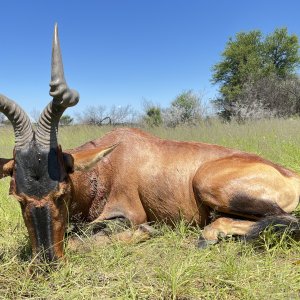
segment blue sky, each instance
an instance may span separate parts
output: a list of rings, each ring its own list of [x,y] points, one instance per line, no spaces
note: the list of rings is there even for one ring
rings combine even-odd
[[[144,98],[165,108],[181,91],[190,89],[203,94],[206,101],[217,94],[217,87],[211,84],[211,67],[219,61],[228,38],[234,36],[237,32],[258,29],[267,34],[279,27],[287,27],[290,34],[297,34],[300,38],[300,1],[257,0],[245,1],[219,1],[135,0],[80,1],[76,0],[68,1],[32,1],[0,0],[1,18],[0,35],[1,39],[0,50],[0,92],[17,102],[29,113],[34,109],[42,110],[50,99],[49,90],[51,47],[54,23],[58,22],[66,78],[69,86],[78,90],[81,96],[80,103],[75,107],[67,111],[71,114],[83,110],[89,105],[131,105],[141,111]]]

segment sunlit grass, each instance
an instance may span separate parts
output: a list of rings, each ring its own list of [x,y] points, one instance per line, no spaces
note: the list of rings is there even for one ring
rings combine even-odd
[[[300,256],[300,244],[292,241],[286,235],[274,245],[274,236],[268,232],[262,237],[262,246],[230,240],[201,251],[196,248],[198,229],[190,226],[184,222],[180,222],[172,229],[164,225],[157,226],[161,234],[142,243],[130,244],[123,244],[117,241],[109,245],[91,247],[84,251],[72,251],[66,248],[66,262],[58,268],[50,269],[46,266],[41,266],[44,272],[32,273],[29,270],[32,264],[26,230],[21,215],[19,205],[16,200],[8,196],[9,179],[0,180],[0,299],[299,299],[300,295]],[[214,120],[192,128],[183,127],[174,129],[154,128],[147,130],[161,137],[179,140],[200,141],[222,145],[256,153],[300,172],[300,120],[274,120],[243,124],[224,124]],[[87,141],[101,136],[112,128],[100,127],[78,126],[60,128],[59,139],[64,149],[75,147]],[[0,157],[12,157],[13,137],[11,128],[0,128]]]

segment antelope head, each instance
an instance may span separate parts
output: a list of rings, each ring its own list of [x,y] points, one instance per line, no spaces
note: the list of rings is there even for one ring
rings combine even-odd
[[[79,100],[79,94],[74,90],[69,89],[65,80],[59,42],[57,25],[55,25],[52,52],[52,60],[50,90],[50,94],[53,98],[41,114],[35,130],[32,125],[28,116],[15,102],[0,94],[0,112],[4,113],[13,125],[15,140],[15,145],[12,160],[0,159],[0,176],[11,176],[10,193],[17,198],[20,203],[23,217],[30,237],[34,257],[42,252],[47,261],[52,261],[63,256],[63,239],[68,216],[68,207],[71,196],[71,187],[69,175],[73,168],[72,160],[63,153],[57,141],[58,123],[64,111],[69,107],[76,105]]]

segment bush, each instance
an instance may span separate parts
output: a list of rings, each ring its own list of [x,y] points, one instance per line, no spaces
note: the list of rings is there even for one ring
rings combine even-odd
[[[174,101],[172,101],[171,106],[163,111],[163,121],[166,126],[171,127],[175,127],[179,125],[194,125],[198,124],[200,120],[205,116],[206,110],[202,102],[202,97],[191,90],[187,91],[184,91],[176,97]]]
[[[157,106],[151,106],[146,109],[146,114],[143,118],[143,120],[146,124],[148,126],[152,127],[156,127],[162,125],[163,121],[162,118],[162,114],[161,109]]]
[[[72,124],[73,122],[73,118],[68,115],[64,115],[60,118],[59,125],[63,126],[67,126]]]
[[[242,90],[235,103],[232,103],[229,109],[236,120],[241,121],[249,119],[254,120],[273,117],[289,117],[300,113],[300,85],[299,78],[294,76],[284,79],[279,78],[276,76],[268,76],[258,80],[254,80],[250,78],[248,80],[243,86]]]

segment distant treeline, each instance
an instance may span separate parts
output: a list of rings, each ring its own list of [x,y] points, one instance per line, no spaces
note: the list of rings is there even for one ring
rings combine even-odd
[[[113,125],[120,124],[137,124],[151,126],[158,126],[175,127],[179,125],[196,125],[202,120],[210,117],[214,114],[226,121],[234,120],[241,122],[251,119],[278,118],[285,118],[300,115],[300,79],[297,73],[300,63],[298,36],[293,34],[289,35],[286,28],[280,28],[265,36],[258,30],[237,33],[234,37],[229,39],[221,56],[221,60],[212,67],[212,83],[218,85],[219,94],[209,101],[203,101],[203,96],[191,90],[183,91],[171,101],[169,107],[163,108],[149,101],[144,101],[142,114],[129,105],[121,106],[113,106],[108,109],[102,105],[90,106],[73,117],[65,114],[60,121],[60,125],[68,125],[73,123],[82,124],[100,125],[109,124]],[[31,114],[34,123],[38,120],[39,112],[34,110]],[[0,113],[0,123],[6,123],[4,115]]]

